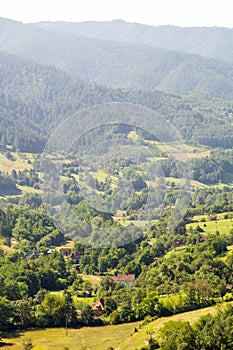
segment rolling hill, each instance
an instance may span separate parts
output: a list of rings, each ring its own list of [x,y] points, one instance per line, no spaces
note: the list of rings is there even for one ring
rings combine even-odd
[[[232,143],[233,133],[231,113],[233,109],[232,104],[223,100],[195,95],[190,95],[187,99],[179,96],[156,91],[151,92],[114,89],[87,83],[75,78],[60,70],[28,61],[16,56],[0,52],[0,139],[2,144],[12,145],[22,151],[30,151],[37,152],[41,151],[53,128],[66,118],[71,116],[79,110],[89,106],[110,102],[127,102],[139,104],[155,110],[173,123],[181,133],[184,139],[197,144],[204,144],[213,147],[221,146],[228,148]]]
[[[158,47],[171,50],[193,53],[203,56],[214,58],[233,63],[233,28],[205,27],[191,27],[185,28],[173,26],[151,26],[134,23],[130,23],[120,20],[114,20],[105,22],[83,22],[79,23],[59,22],[41,22],[36,24],[41,28],[54,31],[59,33],[63,33],[107,40],[147,45]]]
[[[46,65],[51,65],[63,70],[70,74],[88,82],[93,82],[110,87],[118,88],[152,90],[157,89],[178,94],[185,94],[191,92],[199,92],[231,100],[233,96],[233,64],[222,62],[214,59],[206,58],[197,55],[132,43],[127,43],[89,38],[72,34],[60,33],[43,29],[31,24],[24,24],[4,19],[0,19],[0,50],[6,52],[18,55],[24,58]]]

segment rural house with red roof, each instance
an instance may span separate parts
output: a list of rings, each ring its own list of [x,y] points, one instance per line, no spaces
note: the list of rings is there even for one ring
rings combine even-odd
[[[126,286],[132,286],[135,280],[135,274],[119,274],[116,276],[110,276],[112,280],[116,282],[120,282],[124,284]]]

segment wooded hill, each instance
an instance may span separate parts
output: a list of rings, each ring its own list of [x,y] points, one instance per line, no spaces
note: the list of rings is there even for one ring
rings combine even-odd
[[[231,102],[212,98],[208,96],[190,95],[186,97],[163,93],[159,91],[148,92],[142,91],[130,91],[118,89],[114,90],[101,86],[86,83],[76,78],[73,78],[66,73],[51,67],[44,66],[24,60],[22,58],[4,53],[0,53],[0,104],[1,116],[0,139],[3,145],[13,145],[15,149],[23,151],[40,152],[43,148],[51,130],[63,120],[69,117],[82,108],[98,104],[110,102],[129,102],[139,104],[154,109],[176,126],[184,139],[197,144],[202,144],[214,147],[220,147],[231,148],[233,138],[232,117],[233,107]]]
[[[112,87],[121,87],[129,89],[142,89],[149,90],[158,89],[169,92],[181,94],[196,91],[228,99],[233,98],[233,65],[216,59],[203,57],[193,54],[160,48],[160,44],[151,46],[149,41],[143,40],[139,43],[128,43],[84,37],[68,33],[46,30],[32,24],[25,24],[0,18],[0,50],[21,56],[27,59],[33,60],[42,64],[52,65],[84,80]],[[139,37],[135,31],[135,38]]]

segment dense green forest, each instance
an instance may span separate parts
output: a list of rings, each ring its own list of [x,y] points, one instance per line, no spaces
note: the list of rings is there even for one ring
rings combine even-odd
[[[24,152],[41,152],[50,133],[61,121],[71,116],[79,110],[89,106],[110,102],[127,102],[139,104],[150,108],[158,112],[175,125],[184,139],[195,144],[202,144],[212,147],[218,147],[231,148],[233,136],[232,118],[233,102],[195,95],[190,95],[185,98],[177,95],[167,94],[157,91],[153,92],[114,90],[101,86],[87,84],[51,67],[46,67],[23,60],[18,57],[0,53],[1,79],[0,94],[1,122],[0,131],[1,143],[10,145]]]

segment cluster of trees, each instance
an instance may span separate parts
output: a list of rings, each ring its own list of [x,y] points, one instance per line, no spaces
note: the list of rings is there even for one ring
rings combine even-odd
[[[0,196],[11,195],[16,195],[21,193],[21,189],[20,191],[16,186],[16,181],[10,176],[8,174],[0,173]]]
[[[11,329],[33,327],[44,327],[90,325],[101,323],[102,322],[94,319],[94,314],[90,306],[83,302],[75,302],[74,296],[84,296],[87,290],[92,293],[93,287],[88,281],[84,281],[73,267],[73,263],[71,259],[65,260],[60,253],[55,250],[51,254],[40,252],[39,256],[35,254],[28,255],[19,250],[6,254],[0,249],[0,330],[2,331]],[[83,248],[77,244],[75,249],[81,250]]]
[[[46,291],[51,290],[57,290],[64,289],[72,282],[74,278],[63,258],[58,252],[54,252],[50,255],[41,254],[37,259],[32,255],[29,259],[26,255],[18,250],[6,255],[1,250],[0,265],[1,286],[0,293],[0,312],[1,316],[0,321],[0,329],[12,328],[20,326],[26,327],[35,324],[35,316],[32,315],[45,298],[49,298]],[[48,312],[47,317],[50,317]]]
[[[232,174],[233,168],[233,152],[230,150],[227,151],[220,150],[216,151],[212,151],[209,157],[203,158],[197,160],[192,162],[193,172],[193,179],[208,184],[212,184],[225,181],[227,177],[227,174]]]
[[[231,176],[233,169],[233,152],[230,150],[217,150],[215,151],[211,151],[209,156],[204,157],[197,159],[189,160],[185,163],[179,162],[179,165],[182,170],[180,175],[178,172],[177,167],[178,161],[171,157],[167,159],[162,161],[163,170],[166,177],[174,177],[176,178],[182,176],[183,173],[185,177],[185,169],[192,168],[192,179],[207,184],[215,184],[221,182],[227,181],[227,177]]]
[[[14,169],[11,174],[12,179],[15,180],[16,183],[22,186],[28,186],[36,188],[34,189],[39,189],[39,176],[35,169],[25,170],[21,171],[17,171]]]
[[[155,349],[168,350],[176,350],[180,349],[189,350],[207,350],[211,349],[222,350],[227,350],[232,348],[233,337],[232,332],[232,324],[233,310],[232,306],[229,306],[225,309],[218,311],[217,315],[213,315],[209,314],[205,316],[200,317],[200,319],[192,325],[187,321],[169,321],[159,330],[159,342],[151,336],[148,342],[148,345],[141,347],[140,350],[151,350]]]
[[[186,219],[191,220],[194,215],[206,214],[210,216],[210,217],[214,217],[218,213],[229,213],[233,211],[232,194],[232,190],[231,186],[224,186],[221,188],[215,187],[209,188],[198,188],[194,191],[191,205],[186,214]]]
[[[15,238],[19,245],[25,252],[26,250],[30,251],[33,249],[38,249],[41,247],[46,247],[55,246],[60,244],[64,242],[64,234],[56,228],[53,222],[43,210],[33,209],[23,212],[18,216],[17,221],[12,231],[12,237]]]
[[[230,254],[224,262],[218,257],[226,251],[226,244],[232,243],[222,237],[217,235],[210,235],[205,242],[201,242],[198,238],[200,233],[194,231],[187,239],[190,245],[178,252],[173,251],[173,254],[163,257],[154,259],[147,267],[143,266],[143,273],[141,273],[136,282],[136,286],[156,290],[159,294],[175,292],[182,290],[193,289],[190,297],[194,297],[192,302],[191,298],[188,303],[198,305],[200,301],[195,292],[197,285],[200,281],[205,281],[208,292],[206,296],[206,300],[210,297],[220,296],[225,290],[226,283],[232,283],[232,260]],[[152,255],[153,249],[150,250]]]
[[[64,234],[56,228],[54,223],[48,216],[46,212],[42,208],[38,209],[30,209],[26,207],[8,205],[7,207],[1,209],[0,213],[1,217],[0,226],[0,236],[4,238],[6,244],[10,246],[11,244],[11,239],[13,238],[18,242],[14,247],[25,252],[30,252],[44,248],[49,248],[53,246],[58,245],[64,242]],[[36,201],[38,196],[29,196]],[[37,202],[32,202],[38,204]]]

